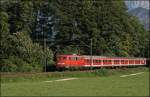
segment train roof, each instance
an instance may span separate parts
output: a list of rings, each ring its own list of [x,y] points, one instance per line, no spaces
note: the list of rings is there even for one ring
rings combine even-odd
[[[143,59],[145,58],[141,58],[129,57],[113,57],[101,56],[92,56],[93,59],[103,58],[112,59]],[[83,54],[83,57],[88,59],[92,57],[90,56],[84,56]]]
[[[110,59],[108,58],[113,59],[146,59],[144,58],[131,57],[114,57],[100,56],[92,56],[93,59],[102,58],[106,58]],[[70,54],[65,54],[63,55],[57,55],[60,56],[73,56],[77,57],[78,56],[79,57],[83,57],[89,59],[92,57],[89,55],[84,55]]]

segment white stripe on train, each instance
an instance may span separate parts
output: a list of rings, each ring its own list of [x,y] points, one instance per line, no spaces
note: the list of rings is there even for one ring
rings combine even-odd
[[[119,64],[115,65],[84,65],[82,66],[88,67],[93,66],[91,67],[95,67],[108,66],[130,66],[143,65],[147,65],[145,64]]]

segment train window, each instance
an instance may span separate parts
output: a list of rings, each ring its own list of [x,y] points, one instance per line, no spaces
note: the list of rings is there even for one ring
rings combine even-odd
[[[136,65],[138,62],[138,60],[135,60]]]
[[[92,62],[88,59],[86,59],[87,64],[88,63],[90,63]]]
[[[97,60],[95,60],[95,63],[97,63]]]
[[[76,58],[74,57],[72,57],[72,60],[76,60]]]
[[[124,65],[125,61],[126,60],[121,60],[121,64],[122,62]]]
[[[140,60],[138,60],[138,63],[140,63]]]
[[[80,58],[78,57],[76,57],[76,60],[80,60]]]
[[[94,60],[95,63],[99,62],[97,61],[99,60]]]
[[[76,57],[77,60],[80,60],[80,57]]]
[[[94,63],[96,63],[96,60],[93,60]]]
[[[91,60],[87,59],[87,63],[90,63],[90,61]]]
[[[103,62],[107,62],[107,60],[103,60]]]
[[[118,60],[114,60],[114,63],[118,63]]]
[[[108,60],[108,62],[111,62],[111,60]]]
[[[70,57],[69,60],[80,60],[80,58],[78,57]]]
[[[73,57],[73,60],[77,60],[77,58],[75,57]]]
[[[89,61],[87,58],[86,60],[87,64]]]
[[[77,57],[74,57],[74,60],[77,60]]]
[[[63,57],[63,60],[66,60],[66,57]]]
[[[105,63],[111,62],[111,60],[103,60],[103,62],[107,62]]]
[[[99,63],[99,60],[96,60],[96,63]]]
[[[76,60],[76,57],[70,57],[70,60]]]
[[[118,61],[119,60],[114,60],[114,63],[117,63]]]
[[[74,60],[77,60],[77,57],[74,57]]]

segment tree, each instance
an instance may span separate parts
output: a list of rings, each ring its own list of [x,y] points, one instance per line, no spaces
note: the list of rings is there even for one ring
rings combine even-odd
[[[90,40],[88,39],[93,39],[93,54],[97,55],[118,56],[125,56],[123,57],[135,56],[139,55],[140,58],[141,54],[141,51],[145,45],[144,43],[145,39],[144,40],[145,35],[145,31],[143,27],[137,19],[127,13],[127,9],[123,0],[117,1],[109,1],[103,0],[99,1],[87,0],[89,1],[84,0],[80,1],[80,0],[73,1],[73,0],[69,1],[65,0],[61,1],[57,0],[54,4],[56,11],[56,15],[58,22],[57,20],[56,25],[57,31],[56,40],[62,41],[58,44],[61,44],[61,47],[64,47],[64,45],[70,45],[71,43],[78,44],[83,41],[84,43],[89,44]],[[88,54],[89,50],[87,47],[83,47],[84,54]],[[81,41],[74,41],[72,40],[77,40],[76,39]],[[67,43],[72,42],[69,44]]]
[[[7,49],[8,42],[7,41],[9,33],[9,29],[8,18],[8,14],[5,12],[1,11],[0,14],[0,43],[1,51],[0,49],[1,53],[1,58],[5,58],[8,57],[7,53],[8,47]]]
[[[37,1],[36,4],[33,4],[36,2],[25,0],[2,0],[1,3],[2,7],[0,10],[0,14],[1,20],[0,18],[1,44],[1,55],[2,57],[0,61],[1,66],[0,70],[3,71],[43,71],[43,62],[46,55],[47,59],[47,64],[53,64],[53,54],[51,50],[47,47],[46,48],[44,52],[42,48],[38,43],[33,43],[31,37],[30,38],[31,32],[35,31],[34,30],[34,26],[36,18],[35,12],[34,12],[37,7],[40,6],[37,4],[41,2]]]
[[[28,34],[24,32],[19,32],[13,35],[10,35],[9,42],[8,40],[9,44],[9,52],[7,52],[9,55],[8,59],[5,59],[1,60],[1,69],[2,71],[6,71],[14,67],[14,66],[17,67],[13,70],[11,71],[43,71],[43,61],[45,57],[45,55],[47,55],[48,63],[46,64],[53,64],[53,60],[52,62],[53,56],[52,51],[47,48],[46,47],[46,52],[43,51],[42,47],[38,44],[33,43]],[[10,67],[6,68],[8,64],[8,66]]]

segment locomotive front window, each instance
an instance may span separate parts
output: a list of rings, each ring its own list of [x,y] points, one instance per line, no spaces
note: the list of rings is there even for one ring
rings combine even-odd
[[[76,57],[71,57],[68,59],[73,60],[78,60],[78,58]]]
[[[76,57],[76,60],[80,60],[80,58],[78,57]]]
[[[76,58],[75,56],[75,60],[78,60],[77,56]]]

